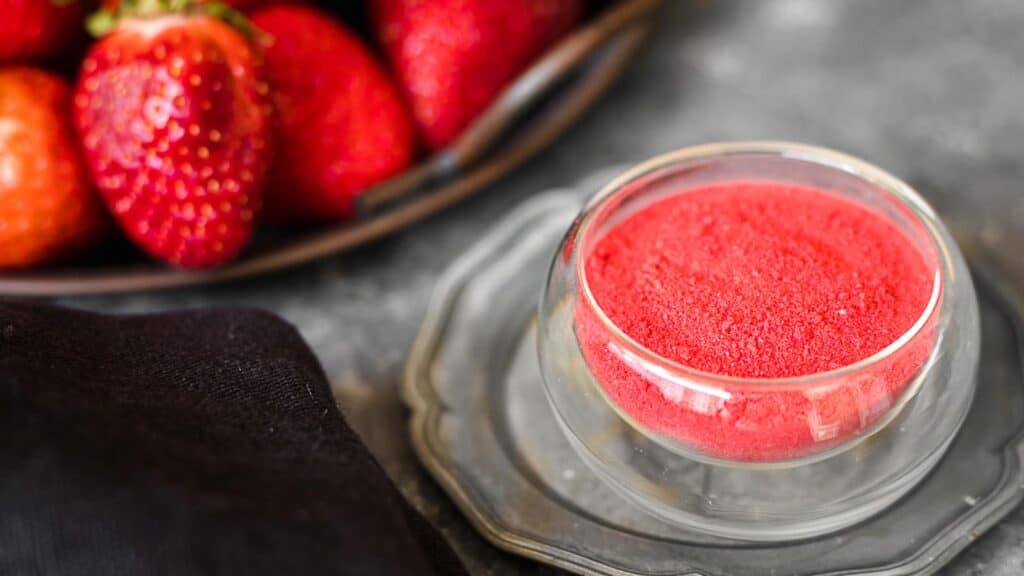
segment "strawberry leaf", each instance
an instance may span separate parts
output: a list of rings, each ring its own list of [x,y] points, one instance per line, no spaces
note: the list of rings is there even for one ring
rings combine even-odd
[[[112,31],[123,18],[151,18],[166,14],[204,14],[219,19],[237,30],[251,40],[260,39],[260,33],[241,12],[228,5],[218,1],[188,0],[122,0],[113,8],[104,8],[86,18],[86,28],[94,37],[101,37]],[[75,0],[53,0],[70,2]]]
[[[203,6],[204,11],[211,16],[221,20],[234,28],[250,39],[256,39],[259,35],[259,31],[254,27],[246,16],[234,8],[224,3],[217,1],[213,1]],[[170,0],[173,1],[180,1],[187,2],[190,0]]]
[[[95,37],[99,38],[109,33],[117,25],[118,16],[115,12],[104,9],[96,12],[91,15],[86,19],[85,24],[87,31]]]

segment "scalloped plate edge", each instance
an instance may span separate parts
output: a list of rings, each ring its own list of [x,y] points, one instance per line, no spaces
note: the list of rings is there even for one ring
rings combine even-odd
[[[441,276],[430,298],[427,315],[412,345],[405,368],[401,390],[402,398],[410,409],[410,438],[417,457],[478,533],[494,545],[506,551],[581,574],[595,571],[610,576],[638,576],[636,572],[626,571],[567,549],[536,540],[476,506],[471,496],[472,488],[460,482],[446,466],[432,433],[444,411],[443,401],[432,385],[430,364],[444,332],[452,307],[472,273],[493,254],[516,237],[516,233],[556,206],[569,202],[580,206],[579,194],[563,191],[553,191],[524,202],[495,228],[454,262]],[[936,572],[1019,505],[1024,496],[1024,431],[1022,425],[1002,452],[1002,477],[989,495],[903,562],[875,568],[826,572],[819,576],[927,576]],[[972,244],[967,252],[972,272],[984,278],[981,289],[989,291],[1001,307],[1011,312],[1020,365],[1024,368],[1024,300],[1001,280],[1003,275],[982,244]],[[679,576],[708,576],[698,568],[686,567],[687,572],[672,572]],[[952,535],[963,524],[976,526],[966,537]]]

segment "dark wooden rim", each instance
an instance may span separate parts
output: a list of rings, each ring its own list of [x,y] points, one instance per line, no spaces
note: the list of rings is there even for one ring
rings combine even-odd
[[[164,289],[215,283],[249,277],[304,263],[372,241],[407,226],[456,203],[487,186],[543,149],[589,109],[621,74],[636,53],[650,29],[652,17],[661,0],[627,0],[605,11],[552,49],[509,87],[454,145],[407,172],[364,193],[360,203],[363,219],[283,241],[280,245],[244,255],[238,260],[221,268],[203,271],[179,271],[148,262],[132,268],[113,268],[46,270],[0,275],[0,294],[36,296],[113,293]],[[530,114],[524,112],[544,98],[551,99],[540,110]]]

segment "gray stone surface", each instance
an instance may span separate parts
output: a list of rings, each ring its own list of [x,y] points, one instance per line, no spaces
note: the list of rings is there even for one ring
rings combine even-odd
[[[317,352],[330,377],[342,409],[408,497],[452,539],[474,575],[555,574],[560,572],[503,554],[480,540],[415,462],[407,441],[404,410],[396,396],[404,357],[421,319],[432,284],[449,262],[520,201],[544,189],[566,185],[605,165],[632,162],[685,145],[717,140],[789,139],[833,147],[869,159],[908,179],[950,218],[981,231],[1024,276],[1024,47],[1024,3],[1019,0],[760,0],[701,2],[666,0],[665,12],[647,50],[609,96],[551,149],[484,193],[445,214],[364,249],[258,280],[211,288],[143,295],[70,299],[65,302],[85,308],[123,312],[239,303],[274,310],[296,324]],[[943,575],[1017,576],[1024,573],[1024,511],[1017,511],[959,557]]]

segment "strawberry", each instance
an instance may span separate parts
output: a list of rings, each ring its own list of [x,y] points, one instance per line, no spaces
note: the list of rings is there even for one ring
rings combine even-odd
[[[415,150],[415,134],[412,121],[397,88],[384,70],[355,35],[325,14],[314,9],[292,5],[269,7],[252,14],[252,23],[268,38],[265,49],[270,82],[276,97],[279,153],[271,170],[271,182],[267,196],[267,216],[273,219],[294,219],[317,220],[351,217],[354,213],[354,198],[364,189],[403,170],[411,163]]]
[[[503,89],[539,55],[574,26],[580,19],[584,10],[584,0],[371,0],[370,10],[375,30],[399,78],[423,137],[432,149],[439,149],[453,141],[494,99]]]
[[[0,0],[0,63],[17,63],[34,62],[51,60],[64,53],[66,49],[82,36],[84,31],[82,24],[83,11],[79,0]]]
[[[69,87],[60,78],[38,70],[26,68],[10,68],[0,71],[0,267],[23,267],[56,260],[86,247],[102,235],[106,222],[102,203],[94,196],[74,135],[71,119],[71,96]]]
[[[114,14],[107,12],[92,23],[113,26],[112,32],[93,45],[83,62],[74,97],[75,119],[91,174],[107,204],[129,238],[153,255],[180,268],[203,268],[225,263],[239,253],[251,236],[262,199],[262,187],[270,156],[271,128],[269,90],[263,76],[261,57],[240,30],[211,14],[221,14],[244,28],[241,16],[220,5],[209,6],[174,0],[175,9],[158,0],[138,4],[125,0]]]

